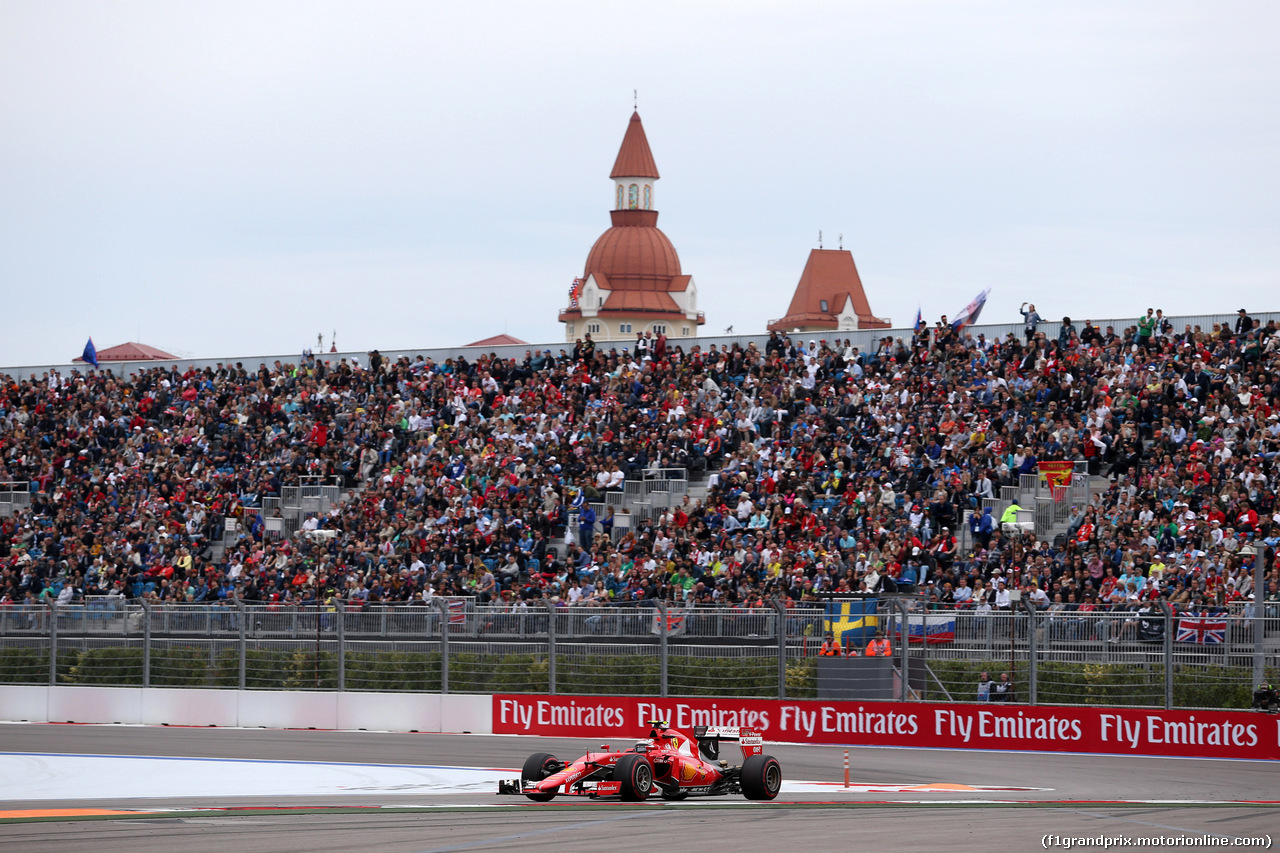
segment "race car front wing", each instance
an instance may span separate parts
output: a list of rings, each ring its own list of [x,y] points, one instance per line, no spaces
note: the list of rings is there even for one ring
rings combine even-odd
[[[619,796],[621,791],[621,782],[610,780],[577,782],[565,790],[560,791],[560,795],[596,797]],[[498,795],[521,795],[542,793],[533,783],[523,786],[520,779],[511,779],[498,781]]]

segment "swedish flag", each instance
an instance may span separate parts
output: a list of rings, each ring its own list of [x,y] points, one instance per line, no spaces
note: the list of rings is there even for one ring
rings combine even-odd
[[[831,632],[845,648],[851,643],[861,646],[870,641],[878,626],[877,599],[859,599],[857,600],[831,600],[827,602],[824,620],[824,632]]]

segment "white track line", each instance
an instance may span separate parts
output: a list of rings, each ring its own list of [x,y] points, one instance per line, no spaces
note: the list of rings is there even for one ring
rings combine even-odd
[[[446,767],[142,757],[123,756],[26,754],[0,753],[0,801],[53,800],[114,800],[148,798],[294,796],[328,796],[344,794],[403,795],[474,793],[496,793],[498,779],[519,771]]]

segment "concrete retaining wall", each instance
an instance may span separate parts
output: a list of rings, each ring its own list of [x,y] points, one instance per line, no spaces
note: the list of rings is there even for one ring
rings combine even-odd
[[[0,686],[0,720],[11,721],[241,727],[492,733],[492,697],[488,695],[307,692],[149,688]]]

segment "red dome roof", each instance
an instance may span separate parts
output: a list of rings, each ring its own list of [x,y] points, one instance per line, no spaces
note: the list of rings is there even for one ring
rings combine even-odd
[[[604,276],[613,290],[667,290],[672,278],[681,275],[680,263],[676,250],[665,234],[655,226],[623,226],[615,225],[600,236],[591,249],[586,264],[584,277],[597,273]]]

